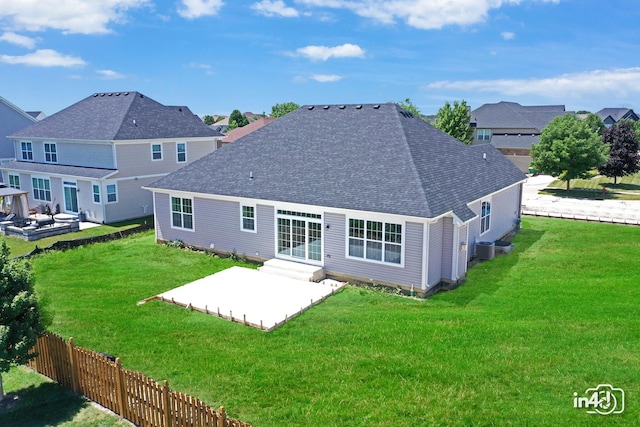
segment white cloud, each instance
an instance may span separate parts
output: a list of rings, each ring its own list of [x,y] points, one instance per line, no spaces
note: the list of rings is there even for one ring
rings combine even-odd
[[[323,83],[326,82],[333,82],[341,80],[343,77],[338,75],[332,74],[328,75],[322,74],[318,74],[310,76],[310,79]]]
[[[197,63],[193,62],[188,65],[191,68],[197,69],[204,70],[205,74],[209,75],[213,75],[214,73],[212,69],[211,65],[207,64]]]
[[[432,90],[453,90],[470,92],[495,93],[511,96],[536,95],[557,99],[584,98],[594,95],[608,94],[611,98],[615,96],[619,97],[640,96],[640,67],[631,68],[589,71],[577,73],[563,74],[559,76],[546,78],[516,79],[475,80],[461,81],[440,81],[427,84],[425,88]]]
[[[524,1],[532,1],[557,3],[561,0],[449,0],[445,1],[425,0],[397,0],[393,1],[385,0],[294,0],[299,4],[311,7],[318,7],[350,10],[357,15],[375,20],[385,24],[392,24],[398,19],[404,20],[409,26],[421,29],[439,29],[447,25],[469,25],[485,21],[490,10],[499,8],[508,4],[518,4]]]
[[[121,79],[125,77],[124,75],[115,71],[106,69],[104,70],[97,70],[96,72],[101,75],[104,79],[108,80]]]
[[[67,55],[63,55],[54,50],[48,49],[43,49],[21,56],[0,55],[0,62],[15,65],[24,65],[42,67],[69,67],[82,66],[86,65],[86,62],[80,58]]]
[[[313,60],[320,60],[325,61],[330,58],[360,57],[359,58],[364,57],[365,51],[357,45],[347,43],[340,46],[331,47],[323,46],[307,46],[296,50],[297,54],[307,57]]]
[[[212,16],[216,15],[224,4],[223,0],[181,0],[182,7],[178,9],[178,14],[184,18],[189,19],[193,19],[205,16]]]
[[[59,30],[65,33],[76,33],[89,34],[110,32],[108,25],[115,22],[123,22],[126,18],[125,13],[130,9],[137,8],[149,4],[149,0],[0,0],[0,21],[9,29],[16,30],[43,31],[49,29]]]
[[[299,17],[299,12],[295,9],[286,5],[283,0],[263,0],[260,2],[256,2],[250,7],[258,12],[258,13],[268,17],[278,16],[285,17]]]
[[[501,37],[505,40],[511,40],[515,38],[515,33],[506,31],[502,32],[501,33]]]
[[[0,37],[0,41],[4,41],[16,45],[29,49],[33,49],[38,41],[38,39],[25,36],[12,32],[4,32]]]

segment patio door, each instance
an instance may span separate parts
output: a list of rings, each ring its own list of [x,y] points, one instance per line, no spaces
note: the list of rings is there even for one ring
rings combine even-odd
[[[64,196],[65,210],[67,212],[78,213],[79,209],[78,210],[77,189],[77,184],[74,182],[63,181]]]
[[[322,262],[322,228],[321,215],[289,211],[277,210],[277,253],[279,257],[302,261],[310,262],[316,264]]]

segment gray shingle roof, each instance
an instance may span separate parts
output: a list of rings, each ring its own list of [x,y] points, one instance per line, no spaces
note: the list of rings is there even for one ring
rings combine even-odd
[[[540,131],[552,120],[556,117],[570,113],[566,111],[564,105],[523,106],[517,103],[503,101],[493,104],[485,104],[471,112],[472,121],[477,123],[476,128],[501,129],[535,129]]]
[[[596,113],[603,121],[608,117],[612,118],[614,122],[618,122],[619,120],[624,119],[638,120],[638,117],[632,109],[626,108],[604,108]]]
[[[98,140],[102,141],[191,137],[213,137],[222,135],[206,125],[186,107],[171,107],[165,106],[138,92],[116,92],[112,93],[96,93],[30,126],[15,133],[11,137],[28,138],[48,138],[82,140]]]
[[[18,161],[10,161],[2,164],[2,170],[17,170],[47,174],[53,174],[78,177],[96,179],[104,179],[118,171],[113,169],[94,168],[62,165],[30,162]]]
[[[401,109],[395,103],[377,105],[305,106],[153,183],[147,188],[241,197],[432,218],[453,211],[464,221],[475,217],[466,204],[525,179],[524,175],[492,145],[467,146]]]

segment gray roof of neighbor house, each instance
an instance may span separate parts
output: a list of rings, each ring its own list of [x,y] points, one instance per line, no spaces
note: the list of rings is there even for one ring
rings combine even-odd
[[[138,92],[114,92],[110,93],[96,93],[10,136],[16,138],[48,138],[78,140],[96,140],[103,141],[191,137],[214,137],[223,135],[207,126],[186,107],[174,107],[166,106]]]
[[[495,129],[534,129],[539,132],[551,121],[556,117],[571,113],[566,111],[564,105],[523,106],[517,103],[502,101],[494,104],[485,104],[471,112],[471,120],[476,123],[476,128]]]
[[[467,146],[392,103],[388,104],[304,106],[173,173],[151,184],[146,188],[232,196],[431,218],[453,211],[463,222],[476,216],[466,204],[523,180],[527,177],[493,146]]]
[[[612,118],[615,123],[622,119],[631,119],[637,121],[639,118],[637,114],[631,109],[627,108],[604,108],[594,114],[599,116],[603,121],[608,117]]]

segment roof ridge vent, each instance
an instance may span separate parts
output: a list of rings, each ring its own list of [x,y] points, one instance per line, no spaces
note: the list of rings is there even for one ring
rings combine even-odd
[[[362,109],[363,105],[359,104],[360,105],[356,105],[355,108],[358,109]]]
[[[311,105],[307,107],[309,111],[310,110],[313,110],[315,108],[313,107],[315,106]]]
[[[346,107],[346,105],[341,105],[340,104],[339,109],[345,109]]]
[[[374,110],[375,109],[379,109],[380,108],[380,104],[377,104],[373,105]]]
[[[323,109],[327,110],[331,107],[329,105],[325,105],[323,108]]]

